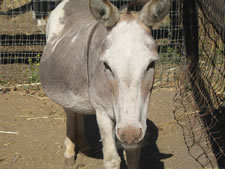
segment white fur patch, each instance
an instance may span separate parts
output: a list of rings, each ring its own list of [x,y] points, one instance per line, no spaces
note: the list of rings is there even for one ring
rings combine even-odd
[[[73,38],[71,42],[74,43],[76,40],[78,36],[78,34],[76,34]]]
[[[47,42],[54,36],[52,35],[57,35],[63,30],[64,26],[64,9],[63,9],[66,4],[67,3],[71,0],[63,0],[52,12],[49,18],[49,19],[46,29]]]
[[[51,52],[55,52],[54,51],[58,45],[61,40],[65,38],[72,37],[71,43],[72,41],[72,43],[76,43],[76,41],[77,41],[80,34],[81,34],[81,30],[86,30],[87,32],[91,31],[89,30],[93,28],[92,27],[93,23],[89,23],[91,24],[87,24],[83,26],[79,29],[75,31],[73,29],[73,27],[72,27],[69,29],[63,34],[57,38],[53,40],[55,41],[51,42],[53,45]]]
[[[37,26],[40,27],[41,27],[46,25],[46,21],[43,19],[37,19]]]
[[[71,32],[69,30],[64,34],[58,39],[59,38],[55,39],[54,40],[52,43],[53,45],[52,50],[53,53],[58,44],[63,38],[68,37]]]
[[[138,76],[142,70],[147,68],[149,61],[154,61],[159,59],[158,55],[155,51],[154,46],[155,48],[155,43],[153,38],[147,34],[140,24],[136,20],[132,21],[123,21],[117,24],[115,28],[110,33],[107,38],[112,45],[106,50],[105,54],[102,59],[103,61],[107,61],[112,68],[119,72],[116,73],[121,76],[127,76],[128,73],[137,74],[133,77]],[[153,47],[153,50],[149,49],[149,45]]]
[[[147,98],[143,98],[141,85],[144,77],[148,76],[147,78],[153,80],[153,73],[146,73],[146,69],[151,62],[159,59],[157,51],[156,45],[152,36],[135,20],[131,21],[132,20],[127,21],[125,20],[117,24],[112,30],[107,37],[106,43],[108,41],[109,45],[106,50],[101,60],[107,62],[111,69],[115,77],[113,77],[118,84],[118,96],[114,106],[114,110],[116,118],[116,122],[118,127],[123,127],[129,125],[131,125],[136,128],[142,128],[142,132],[145,132],[146,126],[144,119],[146,120],[147,111],[146,108],[147,104],[143,101]],[[150,92],[149,90],[145,92]]]

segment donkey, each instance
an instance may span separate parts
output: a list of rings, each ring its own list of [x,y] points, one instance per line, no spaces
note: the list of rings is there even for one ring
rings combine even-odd
[[[51,14],[47,26],[47,43],[40,64],[40,79],[44,90],[49,97],[65,109],[67,121],[67,129],[66,133],[64,158],[67,165],[71,165],[74,163],[75,131],[74,125],[76,113],[85,114],[96,114],[97,121],[101,137],[103,148],[103,165],[105,169],[119,169],[121,160],[117,152],[116,141],[120,143],[125,150],[126,154],[127,164],[129,169],[138,169],[141,144],[146,132],[146,123],[150,97],[154,79],[154,75],[155,63],[159,58],[156,44],[151,34],[151,26],[162,20],[168,13],[170,4],[169,0],[149,0],[143,7],[140,12],[130,11],[126,10],[120,11],[108,0],[63,0]]]

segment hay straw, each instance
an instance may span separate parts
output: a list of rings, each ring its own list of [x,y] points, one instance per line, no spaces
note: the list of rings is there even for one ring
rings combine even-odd
[[[0,134],[9,134],[18,135],[18,132],[6,131],[0,131]]]
[[[200,111],[196,111],[192,112],[187,112],[183,115],[178,116],[176,119],[168,121],[159,125],[159,127],[163,127],[162,128],[167,126],[172,125],[176,123],[177,123],[178,120],[180,120],[184,119],[188,116],[197,115],[195,114],[199,112]]]
[[[168,76],[167,78],[163,79],[160,81],[157,82],[152,86],[155,87],[163,83],[164,81],[168,80]]]
[[[0,87],[0,88],[4,89],[5,88],[13,89],[16,88],[25,87],[36,86],[40,86],[41,84],[42,83],[38,83],[24,84],[18,84],[15,86],[8,86],[10,84],[8,83],[3,86],[1,86]],[[6,86],[8,87],[3,87]]]
[[[9,142],[11,143],[6,143],[3,145],[4,147],[12,144],[15,144],[17,142]]]
[[[40,86],[42,84],[40,83],[32,83],[30,84],[20,84],[15,86],[18,87],[25,87],[36,86]]]
[[[41,100],[46,99],[50,99],[48,97],[44,97],[45,94],[42,94],[39,98],[38,96],[32,95],[32,93],[27,94],[21,93],[19,93],[25,96],[27,96],[35,98]]]
[[[29,121],[30,120],[35,120],[42,119],[46,119],[59,116],[60,115],[51,115],[53,116],[48,116],[36,117],[32,117],[25,119]]]

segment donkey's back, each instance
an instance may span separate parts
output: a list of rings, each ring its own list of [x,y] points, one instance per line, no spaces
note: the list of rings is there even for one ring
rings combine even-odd
[[[88,6],[88,0],[63,0],[52,13],[49,19],[47,27],[47,44],[41,60],[40,71],[41,82],[46,93],[49,97],[62,106],[67,109],[71,109],[76,112],[85,113],[93,113],[94,111],[89,101],[88,92],[87,58],[88,44],[93,28],[96,22],[90,14]]]

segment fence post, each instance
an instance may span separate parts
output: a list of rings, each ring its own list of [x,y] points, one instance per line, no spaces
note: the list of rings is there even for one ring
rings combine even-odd
[[[196,0],[183,0],[183,17],[184,35],[185,51],[187,63],[187,69],[186,67],[188,77],[187,77],[189,81],[192,88],[193,97],[196,104],[200,111],[199,115],[204,125],[205,130],[208,135],[211,146],[212,151],[216,157],[217,161],[219,167],[224,167],[224,153],[221,149],[224,145],[223,139],[217,138],[221,136],[220,135],[221,130],[217,122],[216,116],[217,110],[215,110],[213,102],[208,90],[203,79],[201,75],[201,71],[205,71],[200,69],[199,64],[199,56],[198,52],[199,48],[198,19],[198,11],[196,5]],[[215,167],[213,161],[210,160],[207,153],[205,153],[205,156],[212,167]],[[201,164],[196,157],[196,161],[197,161]]]
[[[183,9],[183,17],[184,35],[185,51],[187,62],[187,72],[189,77],[188,78],[192,87],[194,93],[193,94],[196,104],[202,112],[207,113],[213,112],[214,108],[213,103],[206,87],[204,81],[201,76],[201,71],[199,67],[199,55],[198,53],[199,47],[198,20],[198,13],[196,7],[195,0],[184,0]]]

